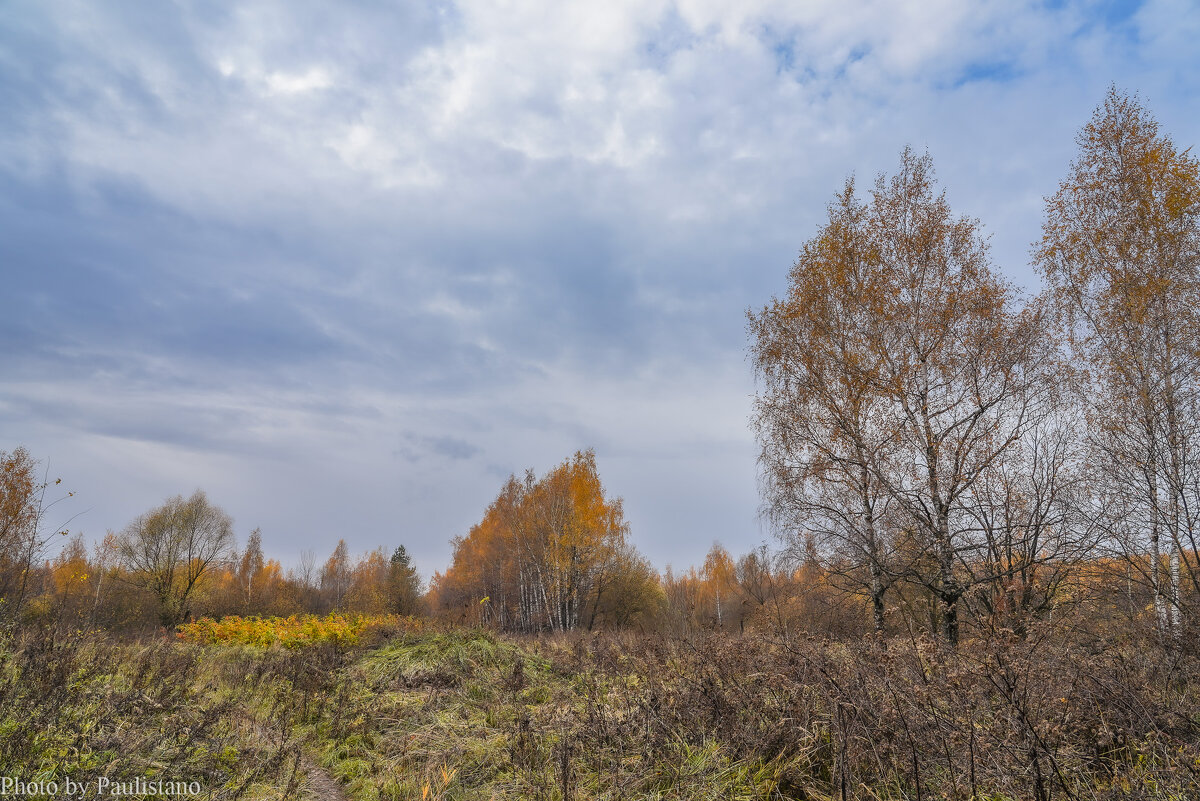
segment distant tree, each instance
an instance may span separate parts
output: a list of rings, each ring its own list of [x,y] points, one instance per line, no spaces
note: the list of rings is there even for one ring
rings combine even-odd
[[[60,553],[50,561],[49,569],[50,585],[48,589],[52,594],[55,613],[58,620],[71,622],[79,620],[86,605],[94,577],[82,534],[75,534],[66,544]]]
[[[240,602],[243,614],[247,614],[258,606],[257,601],[262,592],[261,585],[265,568],[265,560],[261,545],[261,530],[257,528],[250,533],[245,550],[241,555],[236,575]]]
[[[738,559],[735,566],[735,576],[740,600],[738,613],[739,629],[744,631],[747,624],[764,625],[786,636],[788,631],[789,604],[795,588],[791,576],[790,564],[792,557],[791,551],[774,555],[766,544],[762,544]],[[806,625],[811,625],[811,621],[806,621]]]
[[[88,620],[89,627],[97,624],[100,619],[102,605],[106,598],[105,593],[106,587],[111,588],[110,576],[114,575],[119,568],[120,563],[119,542],[117,535],[109,530],[103,539],[94,545],[93,556],[91,561],[93,577],[93,591]]]
[[[597,573],[593,582],[593,592],[585,599],[584,620],[589,631],[599,627],[648,629],[655,626],[665,607],[665,597],[657,574],[649,562],[627,543]]]
[[[584,622],[585,609],[593,608],[598,590],[621,555],[628,529],[620,498],[606,498],[592,450],[578,452],[539,479],[529,470],[522,480],[512,475],[481,519],[466,536],[453,539],[453,562],[445,574],[435,574],[430,593],[438,608],[456,618],[525,631],[575,629]]]
[[[350,584],[342,605],[345,610],[375,615],[387,613],[390,608],[390,590],[389,581],[391,566],[384,549],[380,547],[366,553],[354,561],[350,569]]]
[[[421,580],[404,545],[399,545],[391,555],[388,576],[388,595],[390,610],[398,614],[411,615],[419,611],[421,596]]]
[[[718,628],[723,628],[728,612],[736,597],[736,569],[734,561],[726,549],[715,541],[705,558],[702,570],[703,587],[705,595],[712,599],[713,618]]]
[[[339,540],[333,552],[320,571],[320,590],[326,609],[341,610],[351,586],[352,574],[348,549],[344,539]]]
[[[736,567],[736,576],[742,594],[747,603],[759,607],[766,605],[770,598],[773,582],[772,558],[766,545],[762,545],[739,558]]]
[[[674,635],[688,635],[701,628],[703,622],[699,613],[701,580],[694,567],[685,572],[678,573],[668,564],[661,579],[662,590],[665,601],[664,623]]]
[[[167,628],[173,628],[191,617],[191,598],[202,578],[227,555],[233,540],[231,519],[224,511],[209,502],[205,494],[198,489],[190,498],[175,496],[159,507],[138,517],[123,530],[117,539],[117,549],[126,570],[125,580],[149,592],[158,603],[160,623]]]
[[[285,592],[289,597],[289,602],[293,607],[306,612],[316,612],[320,610],[321,605],[316,553],[311,549],[303,549],[300,553],[298,563],[288,570]]]

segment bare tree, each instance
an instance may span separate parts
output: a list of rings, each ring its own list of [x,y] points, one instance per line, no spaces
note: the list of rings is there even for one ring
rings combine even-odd
[[[982,548],[980,557],[963,561],[963,568],[978,591],[966,599],[977,606],[977,618],[1023,633],[1030,618],[1049,616],[1064,596],[1062,590],[1083,560],[1095,555],[1097,529],[1081,512],[1086,502],[1087,470],[1079,429],[1077,408],[1064,396],[1054,397],[1055,411],[1038,419],[1002,458],[986,469],[973,489],[966,510]]]
[[[210,503],[202,491],[198,490],[188,499],[176,495],[160,507],[140,516],[122,531],[118,538],[118,552],[127,571],[128,581],[149,591],[158,603],[160,620],[163,626],[173,628],[190,617],[190,601],[194,590],[211,566],[226,557],[233,540],[231,519],[224,511]]]
[[[307,589],[314,589],[316,586],[316,559],[315,552],[311,549],[303,549],[300,555],[299,562],[296,568],[293,572],[295,580],[299,582],[301,586]]]

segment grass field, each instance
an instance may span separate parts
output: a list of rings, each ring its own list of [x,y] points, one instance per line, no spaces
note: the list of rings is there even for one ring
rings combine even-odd
[[[1145,649],[1099,648],[1030,636],[949,652],[922,641],[844,644],[723,635],[670,639],[657,636],[609,635],[516,639],[478,630],[436,630],[389,620],[361,627],[352,645],[348,638],[316,638],[304,646],[246,644],[233,637],[196,643],[171,639],[129,641],[103,635],[30,630],[9,632],[0,641],[0,775],[31,781],[155,778],[200,783],[200,798],[501,799],[989,799],[1191,799],[1200,796],[1200,692],[1192,659],[1171,660]]]

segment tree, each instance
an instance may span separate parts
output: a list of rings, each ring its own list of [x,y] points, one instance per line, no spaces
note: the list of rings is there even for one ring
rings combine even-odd
[[[1055,343],[1041,303],[1019,308],[1015,291],[993,273],[977,220],[953,217],[943,192],[937,193],[931,158],[905,149],[897,175],[877,178],[868,203],[857,200],[851,181],[830,208],[830,220],[806,247],[792,272],[789,296],[751,317],[752,352],[764,384],[755,416],[767,474],[767,502],[795,525],[791,537],[813,532],[868,572],[877,628],[881,626],[881,594],[887,574],[920,583],[938,599],[943,636],[953,644],[959,637],[959,602],[975,583],[996,581],[998,576],[964,571],[964,565],[978,561],[987,548],[968,520],[974,490],[987,471],[1012,451],[1026,431],[1048,412],[1055,371]],[[910,550],[898,564],[884,526],[907,533]]]
[[[93,579],[93,573],[82,534],[76,534],[66,544],[58,556],[51,561],[49,567],[50,586],[48,588],[52,594],[56,617],[61,621],[76,622],[82,618],[82,607],[86,604]]]
[[[543,598],[552,629],[559,631],[578,628],[585,599],[593,591],[596,578],[606,565],[612,562],[623,545],[628,528],[624,520],[621,499],[606,499],[598,473],[594,451],[590,450],[575,453],[573,458],[551,471],[534,487],[533,506],[541,550],[545,561]]]
[[[772,554],[767,545],[762,544],[741,557],[736,564],[736,577],[742,600],[739,628],[744,631],[746,621],[765,617],[771,621],[771,626],[778,632],[786,637],[788,631],[785,610],[789,588],[786,574],[790,572],[779,563],[787,560]]]
[[[265,560],[261,545],[261,531],[256,527],[248,537],[246,548],[239,561],[236,577],[243,615],[258,607],[257,602],[262,594],[262,582],[265,569]]]
[[[61,484],[61,478],[49,483],[44,472],[39,476],[39,465],[24,447],[18,447],[11,453],[0,451],[0,601],[4,601],[0,614],[16,616],[29,595],[31,573],[56,536],[67,536],[66,525],[51,528],[47,526],[47,514],[52,507],[74,493],[48,501],[46,496],[50,488]]]
[[[1139,102],[1113,87],[1077,138],[1079,154],[1056,194],[1047,199],[1042,241],[1036,245],[1035,259],[1068,321],[1071,347],[1087,369],[1087,398],[1090,406],[1089,445],[1101,468],[1096,477],[1100,491],[1095,515],[1138,570],[1146,564],[1158,631],[1178,633],[1182,621],[1181,564],[1195,591],[1200,591],[1200,567],[1195,533],[1200,517],[1200,196],[1200,163],[1186,151],[1178,151]]]
[[[344,597],[343,608],[367,614],[383,614],[389,611],[391,599],[389,582],[391,566],[383,548],[380,547],[366,553],[357,560],[350,569],[350,586]]]
[[[346,596],[350,589],[352,577],[348,548],[343,538],[339,540],[333,552],[321,570],[319,579],[322,598],[327,608],[333,610],[340,610],[343,606]]]
[[[586,629],[590,631],[598,627],[626,628],[639,627],[644,630],[656,622],[665,605],[665,597],[657,574],[650,563],[627,543],[618,549],[614,557],[599,570],[593,584],[593,592],[585,600]]]
[[[303,549],[300,554],[298,564],[294,567],[289,569],[288,580],[294,592],[294,603],[300,608],[308,612],[317,611],[321,605],[319,589],[319,578],[316,563],[316,553],[311,549]]]
[[[421,580],[405,547],[400,544],[390,557],[388,583],[389,608],[395,613],[405,615],[415,614],[419,610],[421,591]]]
[[[705,595],[712,595],[714,618],[717,629],[724,628],[728,609],[736,595],[736,570],[734,561],[726,549],[715,541],[706,556],[702,570]]]
[[[1078,406],[1062,396],[1054,398],[1055,413],[1042,416],[1003,457],[986,469],[972,491],[973,501],[967,508],[968,520],[976,529],[984,547],[981,557],[964,563],[963,568],[980,592],[968,600],[977,606],[977,616],[991,625],[1024,633],[1028,619],[1049,615],[1067,594],[1064,589],[1087,558],[1093,556],[1098,531],[1081,513],[1087,500],[1087,462],[1080,442]]]
[[[756,398],[754,423],[761,447],[759,460],[766,515],[797,545],[804,531],[816,536],[832,555],[848,562],[852,578],[863,568],[869,578],[863,584],[871,601],[876,631],[884,630],[884,597],[891,584],[891,546],[884,521],[888,501],[872,471],[883,462],[883,451],[892,443],[880,416],[886,400],[882,385],[883,356],[870,349],[878,320],[869,298],[881,267],[870,227],[870,208],[856,199],[854,181],[849,179],[842,192],[828,208],[829,220],[815,238],[806,243],[791,271],[787,298],[775,300],[757,314],[749,313],[751,351],[763,390]]]
[[[203,491],[197,490],[189,499],[177,496],[167,500],[163,505],[140,516],[127,526],[118,537],[117,548],[127,573],[126,580],[150,592],[158,603],[160,621],[164,627],[173,628],[191,617],[190,600],[198,584],[214,564],[226,556],[232,543],[232,521],[224,511],[210,503]]]
[[[95,544],[93,551],[92,568],[95,580],[95,585],[88,621],[89,627],[96,624],[101,608],[101,604],[105,597],[104,592],[107,577],[116,573],[120,560],[119,539],[112,531],[108,531],[103,539]]]
[[[622,558],[628,527],[624,519],[621,500],[606,497],[598,472],[593,451],[579,452],[538,479],[530,469],[521,480],[511,475],[499,494],[467,536],[455,539],[452,565],[445,574],[434,575],[433,590],[438,606],[446,611],[455,610],[460,617],[523,631],[575,629],[582,623],[585,608],[593,608],[597,592]]]

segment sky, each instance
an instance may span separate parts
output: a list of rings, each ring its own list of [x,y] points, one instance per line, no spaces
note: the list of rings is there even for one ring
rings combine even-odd
[[[1194,0],[1130,2],[795,1],[477,2],[18,2],[6,2],[0,30],[0,451],[23,446],[75,495],[52,510],[93,540],[175,495],[201,489],[233,517],[239,541],[258,526],[268,555],[292,565],[306,548],[323,559],[343,537],[353,552],[405,544],[425,576],[448,565],[451,537],[467,534],[510,473],[545,472],[580,449],[593,447],[607,492],[623,498],[632,541],[657,567],[696,565],[715,540],[739,554],[775,535],[758,517],[755,441],[749,423],[756,384],[747,354],[746,313],[785,291],[787,272],[848,175],[865,187],[909,145],[931,154],[953,210],[982,221],[996,268],[1031,294],[1040,287],[1028,253],[1039,233],[1044,199],[1067,173],[1078,133],[1111,84],[1139,96],[1181,148],[1200,142],[1200,10]]]

